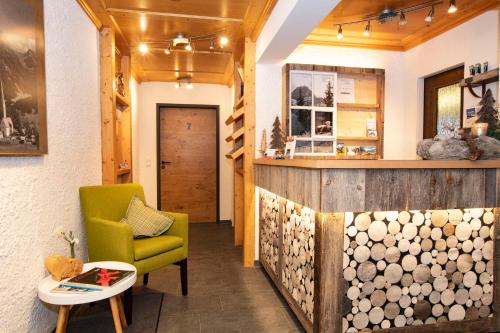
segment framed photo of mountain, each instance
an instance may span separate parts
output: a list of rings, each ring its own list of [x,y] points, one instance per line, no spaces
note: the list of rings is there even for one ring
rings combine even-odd
[[[21,0],[1,0],[0,5],[0,155],[40,155],[47,154],[47,134],[45,72],[44,46],[43,1]]]

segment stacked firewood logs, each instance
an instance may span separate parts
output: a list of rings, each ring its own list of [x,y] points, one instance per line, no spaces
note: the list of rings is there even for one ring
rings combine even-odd
[[[284,206],[283,231],[283,245],[282,282],[284,286],[289,292],[297,304],[311,321],[313,320],[314,300],[314,244],[315,222],[315,215],[314,211],[308,208],[297,205],[290,201],[286,201]]]
[[[260,191],[260,256],[267,264],[275,274],[277,273],[278,257],[279,257],[278,248],[279,235],[278,224],[280,223],[279,214],[279,198],[277,195],[264,191]]]
[[[427,324],[446,321],[484,318],[492,315],[493,287],[493,223],[496,218],[492,209],[456,209],[452,210],[434,211],[369,212],[356,214],[346,213],[345,220],[343,275],[346,282],[346,296],[349,300],[343,321],[343,332]]]

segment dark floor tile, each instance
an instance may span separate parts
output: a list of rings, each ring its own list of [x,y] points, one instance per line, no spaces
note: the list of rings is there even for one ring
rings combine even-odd
[[[196,314],[192,315],[187,315],[182,314],[178,315],[161,315],[158,326],[157,333],[200,333],[200,315]]]
[[[187,296],[182,296],[175,295],[165,294],[164,300],[162,308],[162,315],[189,314],[195,314],[216,312],[222,310],[221,305],[219,297],[215,296],[208,295],[194,296],[193,295]]]

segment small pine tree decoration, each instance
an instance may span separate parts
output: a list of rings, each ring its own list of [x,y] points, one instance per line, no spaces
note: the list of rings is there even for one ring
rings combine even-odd
[[[262,155],[264,155],[267,149],[267,136],[266,129],[263,129],[261,142],[260,147],[260,151]]]
[[[281,127],[280,121],[278,116],[276,116],[273,126],[271,137],[271,142],[270,144],[272,149],[276,149],[277,151],[281,152],[284,150],[285,144],[283,133]]]
[[[479,104],[482,106],[478,113],[479,116],[476,123],[488,123],[488,131],[487,135],[491,137],[495,137],[496,139],[500,139],[500,127],[498,123],[498,111],[494,108],[495,100],[490,89],[488,89],[485,94],[482,98]]]
[[[333,107],[333,86],[330,80],[329,80],[326,87],[325,96],[323,99],[323,103],[328,107]]]

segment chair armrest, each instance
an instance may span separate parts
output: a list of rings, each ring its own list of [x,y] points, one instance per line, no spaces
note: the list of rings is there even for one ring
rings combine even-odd
[[[120,261],[132,264],[134,263],[133,233],[131,227],[127,224],[94,217],[88,219],[86,224],[89,259],[91,261]]]
[[[187,258],[188,242],[188,214],[169,212],[165,212],[167,213],[175,218],[175,221],[166,233],[168,235],[177,236],[183,238],[184,243],[183,247],[185,250],[185,254]]]

